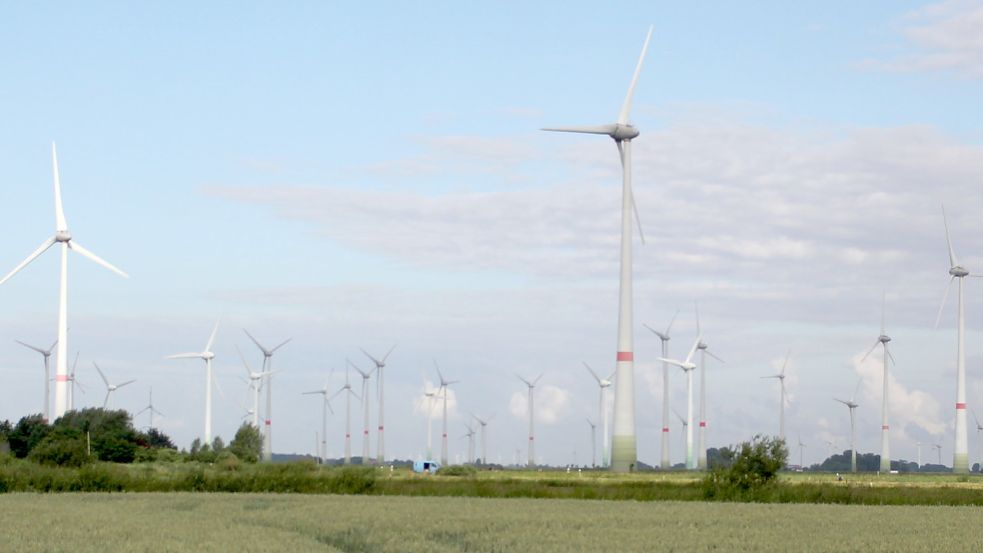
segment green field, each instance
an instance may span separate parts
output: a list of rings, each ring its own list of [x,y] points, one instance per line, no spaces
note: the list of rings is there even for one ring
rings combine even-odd
[[[736,503],[597,501],[312,495],[166,493],[162,494],[8,494],[0,496],[1,549],[5,552],[249,552],[272,551],[422,552],[583,551],[841,551],[874,552],[903,551],[973,551],[983,549],[983,535],[975,527],[982,513],[977,507],[883,507],[827,505],[769,505]]]

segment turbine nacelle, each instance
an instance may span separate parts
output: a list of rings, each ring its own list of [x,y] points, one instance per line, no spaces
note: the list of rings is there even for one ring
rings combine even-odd
[[[67,243],[71,241],[72,237],[71,233],[67,230],[58,230],[54,237],[55,242]]]
[[[878,341],[885,344],[891,341],[892,339],[888,336],[883,334],[878,337]]]
[[[616,141],[629,140],[636,138],[640,133],[638,129],[631,125],[625,124],[617,124],[609,135]]]
[[[952,266],[948,272],[954,277],[960,278],[970,275],[969,271],[961,266]]]

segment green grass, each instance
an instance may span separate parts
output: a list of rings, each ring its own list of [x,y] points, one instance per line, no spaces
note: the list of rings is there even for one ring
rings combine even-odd
[[[4,552],[185,552],[336,551],[359,552],[488,552],[527,551],[548,552],[593,551],[860,551],[873,553],[893,551],[971,551],[983,549],[983,535],[975,529],[981,512],[975,508],[937,507],[883,507],[828,505],[771,505],[734,503],[571,501],[544,499],[499,499],[314,495],[154,493],[150,494],[8,494],[0,497]]]

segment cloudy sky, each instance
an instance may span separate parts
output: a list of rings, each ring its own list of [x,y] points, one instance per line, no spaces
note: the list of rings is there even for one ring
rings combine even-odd
[[[427,419],[419,401],[436,358],[448,378],[459,379],[451,405],[451,456],[465,453],[468,412],[489,416],[489,458],[507,462],[525,454],[525,387],[514,375],[542,376],[536,398],[538,454],[548,463],[590,462],[588,417],[596,417],[596,386],[581,363],[614,370],[621,173],[614,146],[603,137],[542,134],[541,126],[606,123],[615,120],[649,23],[656,29],[636,94],[632,121],[643,133],[634,143],[636,197],[648,244],[635,243],[638,456],[649,463],[658,461],[662,387],[657,340],[641,323],[663,328],[678,308],[671,353],[682,355],[695,336],[694,303],[699,302],[705,339],[722,360],[708,366],[709,444],[724,445],[777,429],[778,384],[759,378],[777,371],[789,349],[787,426],[791,441],[801,435],[807,463],[822,460],[830,443],[847,448],[848,413],[833,397],[849,397],[857,386],[859,450],[879,451],[880,353],[862,359],[879,334],[882,293],[895,360],[891,378],[893,458],[915,459],[917,441],[939,443],[951,463],[955,346],[953,297],[933,329],[948,274],[940,202],[946,202],[955,249],[969,270],[983,266],[983,122],[978,115],[983,84],[983,2],[876,1],[814,4],[624,2],[602,7],[590,2],[337,6],[323,3],[133,6],[123,3],[6,6],[0,21],[0,193],[0,264],[12,268],[53,231],[49,142],[58,142],[67,217],[76,240],[133,275],[126,281],[75,255],[70,262],[70,350],[80,352],[79,377],[87,387],[82,404],[101,404],[103,393],[93,360],[114,380],[139,379],[114,397],[112,405],[139,411],[152,385],[162,428],[185,446],[202,431],[204,374],[198,362],[162,360],[167,354],[201,348],[219,316],[215,433],[230,438],[238,424],[246,391],[234,346],[261,360],[242,328],[268,343],[294,338],[275,358],[274,450],[310,453],[321,421],[318,399],[300,392],[343,385],[346,356],[365,366],[359,347],[380,353],[397,343],[386,374],[388,454],[404,458],[424,453]],[[42,410],[41,357],[13,342],[51,343],[57,315],[57,255],[49,253],[0,288],[0,419]],[[983,397],[982,290],[967,281],[969,405]],[[329,453],[342,452],[344,403],[329,421]],[[682,379],[672,372],[672,406],[684,412]],[[673,425],[672,460],[682,460],[677,424]],[[971,459],[978,462],[983,445],[972,435]]]

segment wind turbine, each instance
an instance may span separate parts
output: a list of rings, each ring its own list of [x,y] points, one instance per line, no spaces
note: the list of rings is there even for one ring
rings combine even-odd
[[[859,379],[853,396],[849,401],[836,398],[834,400],[847,406],[849,410],[851,431],[851,440],[850,444],[851,450],[851,472],[857,472],[857,459],[855,441],[856,436],[855,427],[855,409],[859,406],[855,401],[862,379]]]
[[[983,433],[983,425],[981,425],[979,420],[976,416],[975,412],[973,412],[974,420],[976,424],[977,431],[978,437],[978,442],[980,437],[981,433]],[[981,464],[980,462],[981,470],[983,470],[983,458],[981,458]]]
[[[534,380],[530,381],[517,374],[516,376],[527,386],[528,402],[529,427],[528,440],[528,458],[527,465],[531,467],[535,466],[535,453],[534,430],[534,389],[536,384],[541,379],[542,375],[537,376]]]
[[[619,305],[616,377],[611,466],[612,470],[622,472],[631,471],[637,462],[637,449],[635,428],[634,389],[633,325],[632,258],[632,210],[638,216],[632,190],[631,169],[631,141],[639,135],[639,131],[629,123],[632,99],[653,29],[650,27],[616,123],[606,125],[545,128],[546,131],[583,133],[606,135],[613,139],[618,149],[623,170]],[[640,235],[644,244],[644,235],[639,221]]]
[[[608,410],[606,406],[606,391],[612,384],[611,380],[614,376],[614,372],[605,379],[600,378],[594,370],[584,361],[584,365],[596,381],[600,390],[598,418],[601,422],[602,426],[602,464],[601,466],[605,468],[609,466],[610,462],[608,446]]]
[[[322,389],[301,393],[304,395],[318,394],[322,395],[322,425],[320,449],[321,449],[320,456],[322,465],[326,457],[327,450],[326,447],[326,439],[327,417],[329,410],[333,415],[333,410],[330,405],[329,400],[329,393],[330,375],[329,378]]]
[[[375,358],[363,349],[359,348],[375,365],[377,373],[377,392],[379,407],[378,422],[377,463],[381,465],[385,462],[384,417],[384,392],[383,370],[386,365],[386,361],[397,345],[393,345],[389,351],[380,359]]]
[[[293,338],[288,338],[273,348],[266,348],[244,328],[245,333],[256,346],[260,349],[264,356],[261,372],[267,373],[266,380],[266,408],[264,422],[264,431],[262,449],[262,459],[267,462],[272,461],[272,391],[271,393],[272,358],[273,354],[279,349],[291,341]]]
[[[108,403],[108,399],[112,393],[122,387],[135,382],[135,379],[130,380],[119,384],[111,384],[106,377],[97,364],[93,360],[93,365],[104,382],[106,386],[107,390],[104,400],[103,409],[105,409]]]
[[[667,362],[663,362],[663,398],[662,407],[661,468],[665,470],[671,468],[669,445],[669,434],[670,430],[669,417],[669,371]],[[671,319],[665,330],[661,332],[652,328],[647,325],[643,326],[658,336],[661,342],[661,350],[662,358],[669,358],[668,343],[670,339],[670,334],[671,328],[679,312],[678,309]]]
[[[369,412],[368,389],[368,381],[373,370],[363,371],[351,361],[346,359],[347,363],[359,373],[362,377],[361,399],[363,407],[363,435],[362,464],[369,464]]]
[[[692,424],[693,420],[693,392],[692,373],[696,366],[692,361],[694,355],[698,347],[702,342],[702,335],[698,335],[684,362],[667,358],[659,358],[659,360],[679,367],[683,370],[686,375],[687,391],[687,421],[684,429],[686,433],[686,467],[691,470],[696,468],[696,461],[694,456]]]
[[[203,351],[177,354],[166,356],[167,359],[201,359],[205,362],[206,370],[205,416],[204,431],[204,444],[212,445],[211,433],[212,429],[212,391],[211,391],[213,379],[212,364],[215,355],[211,350],[220,323],[217,321]]]
[[[352,395],[359,399],[358,395],[354,393],[350,384],[348,367],[346,364],[345,384],[333,395],[331,399],[344,392],[348,392],[345,394],[346,404],[345,435],[345,464],[351,464],[351,420],[350,399]]]
[[[706,369],[706,357],[707,355],[723,363],[723,360],[708,350],[708,345],[701,340],[697,346],[700,353],[700,395],[699,448],[697,454],[697,469],[706,471],[707,465],[706,422],[706,387],[705,383]],[[699,315],[697,310],[697,325],[698,333],[702,334],[699,328]]]
[[[965,473],[969,471],[968,458],[968,439],[966,409],[965,335],[964,286],[963,279],[967,276],[980,277],[971,273],[959,263],[953,249],[943,204],[942,210],[949,256],[950,268],[948,272],[951,276],[946,288],[936,321],[937,327],[948,296],[952,281],[958,279],[958,312],[957,335],[957,388],[953,472],[958,473]]]
[[[800,436],[798,436],[798,445],[800,452],[800,461],[799,465],[800,469],[804,469],[804,450],[806,446],[802,441]]]
[[[591,443],[592,449],[591,466],[596,468],[596,424],[587,417],[586,421],[590,427],[591,431]]]
[[[442,390],[443,410],[442,442],[441,465],[446,466],[448,462],[447,422],[447,406],[448,386],[460,382],[458,381],[449,381],[444,378],[437,364],[436,360],[433,361],[440,381],[440,385],[438,389],[438,395]]]
[[[475,448],[474,439],[476,432],[470,424],[464,424],[468,431],[462,438],[468,438],[468,464],[474,464],[474,456]]]
[[[938,454],[938,461],[939,465],[942,465],[941,456],[942,445],[940,444],[932,444],[932,447],[936,449]]]
[[[69,386],[68,410],[74,410],[75,408],[74,400],[75,394],[75,387],[78,387],[80,391],[84,394],[84,386],[76,379],[76,369],[80,352],[77,351],[76,356],[73,362],[71,371],[69,375],[70,388]]]
[[[921,449],[923,445],[928,445],[922,442],[918,442],[916,443],[917,453],[917,463],[919,467],[919,471],[921,471],[922,463],[922,454],[921,456],[922,451]]]
[[[252,425],[259,429],[259,408],[260,394],[264,378],[274,373],[274,371],[256,372],[253,371],[238,346],[235,347],[247,374],[247,382],[251,395],[253,396],[252,401],[253,405],[249,412],[252,418]]]
[[[55,144],[52,142],[52,157],[55,207],[56,231],[54,235],[46,240],[33,252],[0,281],[0,286],[11,278],[53,245],[60,244],[61,250],[58,327],[56,362],[55,393],[55,403],[54,418],[59,418],[68,410],[70,390],[68,384],[69,380],[67,352],[67,310],[68,250],[72,250],[127,279],[128,275],[82,246],[74,239],[68,228],[63,209],[57,156]]]
[[[690,455],[692,443],[692,434],[687,430],[690,427],[689,420],[681,415],[673,408],[672,410],[679,420],[682,427],[682,434],[684,442],[684,448],[687,454],[685,459],[686,467],[689,468],[690,464]]]
[[[50,369],[49,360],[57,344],[57,340],[53,343],[49,349],[45,350],[35,346],[31,345],[19,340],[14,340],[19,344],[37,352],[43,356],[44,366],[44,395],[43,418],[45,422],[49,422],[50,396]]]
[[[480,424],[481,438],[481,450],[482,458],[481,456],[482,463],[486,465],[490,463],[487,457],[487,425],[494,417],[494,415],[485,419],[480,418],[473,414],[472,417]]]
[[[880,471],[886,473],[890,472],[889,426],[888,414],[889,398],[889,366],[888,361],[894,362],[894,359],[889,350],[888,343],[892,339],[886,335],[885,326],[885,313],[886,293],[882,300],[882,310],[881,331],[879,336],[869,351],[865,354],[861,360],[862,363],[879,345],[883,346],[883,378],[881,439],[882,451],[880,461]]]
[[[159,411],[154,407],[152,399],[152,386],[149,392],[149,400],[148,404],[145,408],[138,412],[134,414],[134,418],[144,412],[148,412],[149,420],[149,424],[148,429],[154,428],[153,419],[155,413],[161,416],[165,415]]]
[[[763,379],[778,379],[780,383],[780,397],[779,420],[779,438],[784,441],[785,438],[785,430],[784,409],[786,402],[786,396],[784,379],[786,377],[785,373],[790,356],[791,350],[788,350],[780,372],[775,375],[760,377]]]

